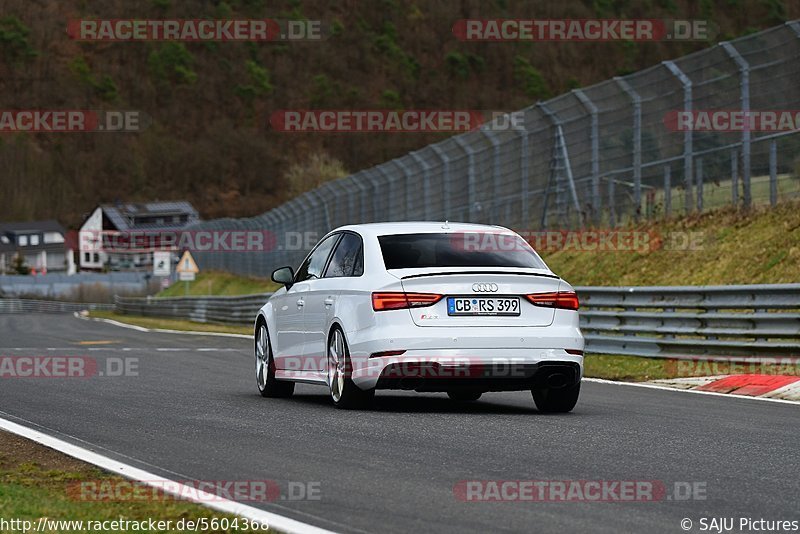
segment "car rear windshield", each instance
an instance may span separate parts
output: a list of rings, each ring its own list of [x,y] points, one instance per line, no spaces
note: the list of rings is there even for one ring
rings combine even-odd
[[[457,232],[453,233],[433,233],[403,234],[378,236],[386,269],[424,268],[429,267],[516,267],[542,269],[547,268],[527,242],[517,235],[486,232]]]

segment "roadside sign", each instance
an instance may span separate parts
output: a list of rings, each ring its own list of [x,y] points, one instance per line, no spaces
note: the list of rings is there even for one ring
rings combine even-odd
[[[182,281],[194,281],[195,279],[195,273],[193,272],[179,272],[179,280]]]
[[[197,265],[190,252],[187,249],[182,256],[176,268],[176,272],[180,274],[187,273],[197,274],[199,272],[199,268]],[[185,278],[181,278],[182,281]]]
[[[153,276],[165,277],[169,277],[171,273],[171,252],[167,251],[153,251]]]

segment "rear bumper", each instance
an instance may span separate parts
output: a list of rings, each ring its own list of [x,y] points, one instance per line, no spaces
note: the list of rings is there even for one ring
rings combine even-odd
[[[413,350],[398,356],[376,357],[361,360],[362,366],[355,363],[352,373],[352,381],[362,389],[400,389],[420,391],[445,391],[457,389],[475,389],[483,391],[504,391],[527,390],[539,387],[564,387],[576,384],[583,376],[583,356],[570,354],[560,349],[533,349]]]

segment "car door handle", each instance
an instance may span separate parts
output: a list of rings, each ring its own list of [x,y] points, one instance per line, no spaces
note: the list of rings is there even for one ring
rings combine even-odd
[[[304,300],[302,299],[298,299],[297,302],[297,306],[299,307],[303,307],[304,305]]]
[[[334,299],[331,297],[329,297],[324,300],[324,304],[327,306],[330,306],[334,304]]]

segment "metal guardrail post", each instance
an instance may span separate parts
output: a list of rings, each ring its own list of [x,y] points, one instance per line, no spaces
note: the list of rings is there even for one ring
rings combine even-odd
[[[664,165],[664,209],[665,217],[668,218],[671,216],[671,167],[668,165]]]
[[[633,106],[633,160],[634,198],[635,207],[634,218],[638,223],[641,213],[641,182],[642,154],[641,99],[639,95],[626,80],[620,77],[614,77],[615,81],[631,99]]]
[[[467,211],[470,222],[477,222],[476,213],[480,210],[480,206],[476,198],[476,183],[474,157],[474,149],[464,140],[463,136],[456,136],[453,139],[466,155],[468,160],[467,167]]]
[[[579,89],[574,89],[573,92],[583,106],[590,113],[590,135],[591,157],[591,179],[592,201],[592,220],[595,225],[600,224],[601,202],[600,187],[599,164],[599,143],[598,120],[598,112],[597,108],[585,93]]]
[[[730,42],[723,42],[719,44],[736,63],[740,72],[740,93],[741,109],[746,115],[750,110],[750,102],[749,81],[750,67],[748,63]],[[751,193],[751,133],[749,128],[743,128],[742,135],[742,176],[744,203],[745,208],[749,208],[752,202]],[[735,202],[738,203],[738,197]]]
[[[409,154],[419,165],[422,170],[423,188],[423,197],[424,219],[427,220],[432,220],[433,216],[432,212],[431,203],[430,167],[424,159],[416,151]]]
[[[429,146],[435,152],[442,162],[442,168],[443,202],[443,210],[442,219],[447,220],[450,218],[450,204],[451,200],[450,189],[450,160],[446,153],[437,144]]]
[[[692,208],[692,190],[693,180],[692,174],[693,152],[693,133],[692,129],[687,129],[684,133],[684,184],[685,190],[684,207],[686,213],[690,213]],[[692,113],[692,83],[688,76],[672,61],[664,61],[662,64],[680,81],[683,87],[684,95],[684,112]]]

